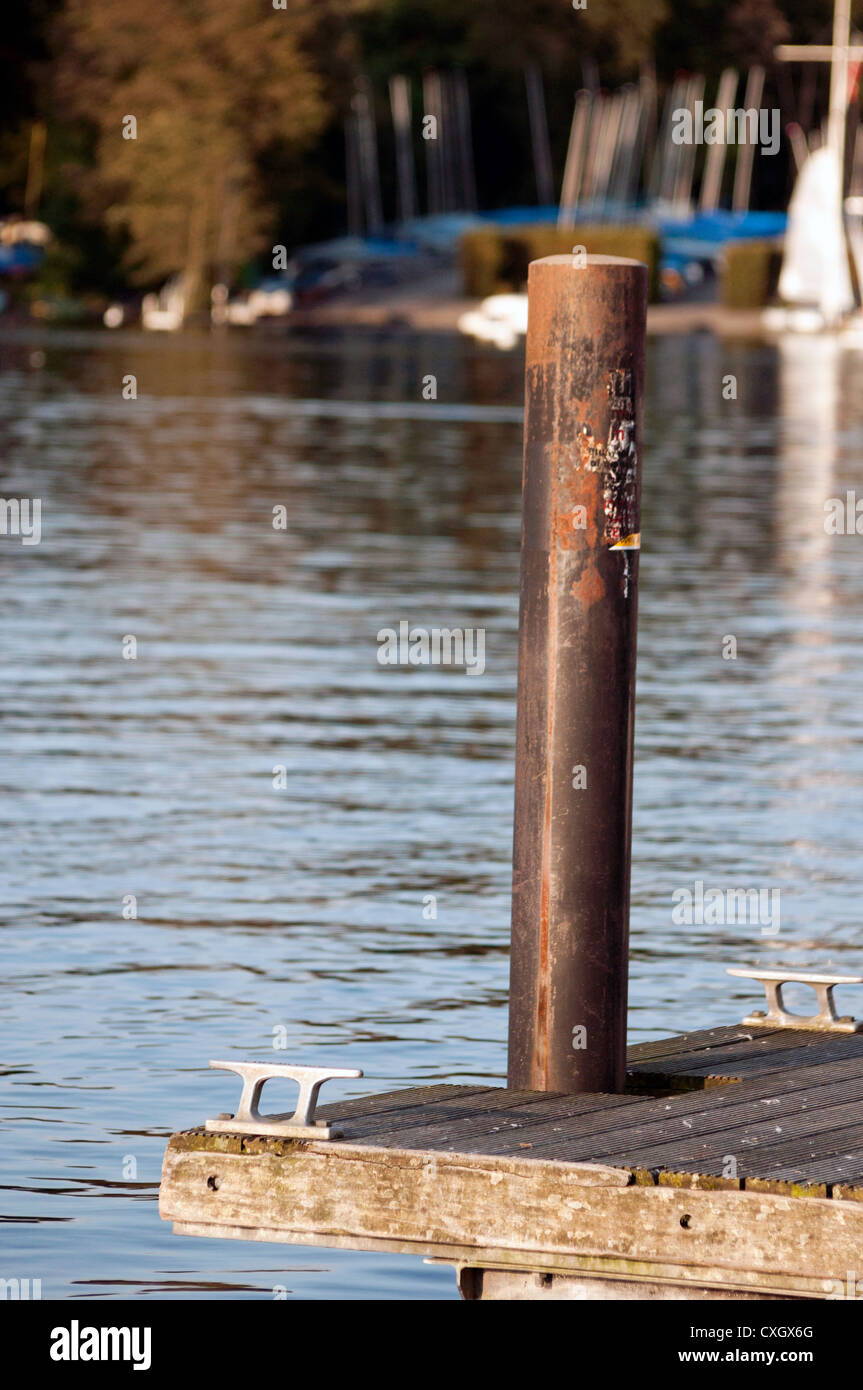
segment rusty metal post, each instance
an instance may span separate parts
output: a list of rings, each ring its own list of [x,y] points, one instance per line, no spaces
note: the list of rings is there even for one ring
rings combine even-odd
[[[534,261],[529,269],[520,628],[513,880],[509,1087],[543,1090],[620,1092],[625,1080],[625,1059],[638,558],[640,539],[640,467],[647,270],[639,261],[577,253]]]

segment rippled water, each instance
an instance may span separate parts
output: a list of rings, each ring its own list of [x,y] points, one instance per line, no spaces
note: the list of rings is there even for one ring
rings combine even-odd
[[[413,1259],[175,1237],[155,1207],[165,1138],[236,1101],[233,1080],[205,1070],[211,1056],[312,1061],[365,1069],[353,1092],[438,1079],[499,1081],[504,1074],[519,527],[521,360],[444,339],[297,340],[20,332],[0,339],[1,495],[42,497],[42,543],[1,537],[2,629],[3,1054],[2,1277],[41,1278],[43,1297],[270,1297],[276,1284],[301,1297],[456,1297],[452,1273]],[[812,339],[757,347],[698,337],[651,341],[642,561],[630,1020],[632,1040],[736,1020],[752,997],[723,967],[751,960],[859,969],[860,782],[863,771],[863,538],[825,534],[824,500],[863,485],[863,357]],[[415,625],[486,628],[486,673],[379,667],[376,632],[405,618]],[[675,926],[671,893],[700,879],[708,886],[781,889],[781,932],[766,938],[758,926]],[[438,401],[421,400],[425,374],[438,376]],[[122,399],[122,379],[136,375],[138,400]],[[737,400],[722,399],[726,375],[737,377]],[[727,636],[737,637],[737,660],[722,659]],[[276,506],[286,507],[287,530],[272,528]],[[128,636],[137,638],[137,659],[122,658]]]

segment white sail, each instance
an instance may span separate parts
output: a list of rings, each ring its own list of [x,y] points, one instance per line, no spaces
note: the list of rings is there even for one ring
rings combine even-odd
[[[813,152],[806,161],[797,180],[790,203],[783,264],[778,287],[780,297],[789,304],[817,306],[820,310],[826,323],[835,323],[855,307],[848,262],[847,246],[842,210],[840,173],[836,153],[825,145]]]

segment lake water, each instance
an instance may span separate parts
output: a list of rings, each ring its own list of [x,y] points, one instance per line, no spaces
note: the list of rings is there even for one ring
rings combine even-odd
[[[410,1258],[175,1237],[156,1209],[165,1138],[233,1106],[239,1083],[206,1069],[212,1056],[363,1067],[366,1080],[328,1087],[329,1098],[436,1080],[500,1082],[504,1074],[517,620],[522,360],[444,338],[208,338],[23,330],[0,338],[2,496],[42,498],[42,543],[0,536],[2,622],[3,1061],[0,1277],[41,1278],[43,1298],[271,1298],[279,1285],[293,1298],[456,1298],[453,1273]],[[756,998],[725,966],[753,961],[859,970],[863,763],[863,537],[826,534],[824,501],[863,485],[863,356],[806,338],[771,348],[694,336],[650,340],[641,585],[630,1024],[632,1041],[738,1020]],[[376,633],[399,623],[486,629],[485,674],[379,666]],[[781,928],[674,923],[671,894],[700,880],[708,887],[781,890]],[[423,402],[420,382],[435,373],[439,399]],[[121,398],[125,375],[137,377],[137,400]],[[722,398],[726,376],[736,377],[737,399]],[[272,527],[277,506],[286,507],[287,529]]]

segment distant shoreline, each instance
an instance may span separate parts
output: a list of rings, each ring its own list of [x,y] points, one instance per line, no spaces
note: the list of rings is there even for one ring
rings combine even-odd
[[[479,300],[450,297],[432,298],[414,293],[375,300],[341,300],[294,311],[284,318],[263,320],[253,327],[217,329],[216,334],[228,333],[235,338],[272,338],[308,330],[382,332],[386,333],[457,334],[460,315],[479,306]],[[647,331],[650,336],[709,332],[721,337],[760,339],[774,335],[763,325],[762,309],[733,309],[711,302],[650,304],[647,316]],[[63,323],[7,317],[0,319],[0,341],[40,341],[53,331],[97,331],[109,340],[128,330],[141,331],[137,322],[116,330],[106,330],[94,323]],[[212,333],[209,324],[191,321],[177,333],[144,333],[154,344]]]
[[[338,302],[293,312],[288,320],[290,328],[358,328],[404,330],[423,332],[456,332],[459,319],[463,313],[478,307],[479,301],[463,298],[431,299],[417,295],[406,295],[399,299],[373,303]],[[761,309],[732,309],[716,303],[704,302],[650,304],[647,319],[647,333],[655,335],[672,333],[711,332],[721,337],[761,337],[765,335]]]

